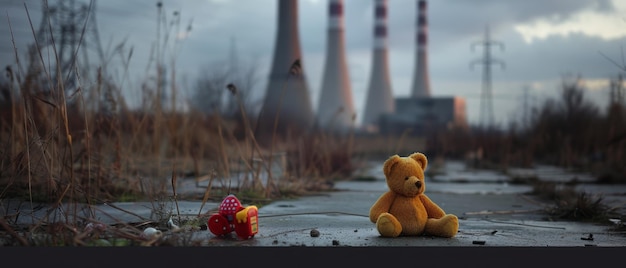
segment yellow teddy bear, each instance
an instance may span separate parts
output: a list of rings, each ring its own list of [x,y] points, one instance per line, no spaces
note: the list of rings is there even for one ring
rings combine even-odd
[[[416,152],[407,157],[401,157],[395,154],[385,161],[383,168],[389,190],[380,197],[373,205],[370,210],[370,220],[376,224],[377,229],[381,236],[388,237],[427,235],[450,238],[456,235],[459,225],[457,215],[447,214],[424,194],[425,188],[424,171],[427,166],[427,159],[424,154]]]

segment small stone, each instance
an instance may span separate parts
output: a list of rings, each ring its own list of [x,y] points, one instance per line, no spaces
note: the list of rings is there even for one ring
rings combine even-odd
[[[332,243],[333,246],[335,246],[339,245],[339,241],[337,240],[333,240]]]
[[[358,229],[355,229],[354,232],[358,232]]]
[[[471,243],[473,244],[484,245],[486,242],[487,241],[479,240],[475,240]]]
[[[318,230],[314,229],[313,228],[310,232],[310,236],[313,237],[318,237],[320,236],[320,232]]]
[[[585,240],[592,241],[594,240],[593,235],[594,234],[589,234],[588,237],[581,237],[581,240]]]
[[[156,229],[152,227],[147,227],[143,232],[141,236],[142,237],[146,239],[149,239],[158,238],[162,236],[162,231]]]

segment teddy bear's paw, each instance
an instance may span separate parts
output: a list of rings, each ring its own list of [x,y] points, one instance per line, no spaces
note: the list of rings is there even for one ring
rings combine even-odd
[[[454,215],[448,214],[439,219],[429,219],[426,226],[425,230],[425,234],[441,237],[450,238],[455,236],[458,231],[458,218]]]
[[[458,217],[452,214],[448,214],[441,218],[442,227],[441,228],[442,232],[441,236],[446,237],[453,237],[457,234],[459,225],[458,221]]]
[[[402,228],[400,222],[392,215],[388,213],[382,213],[378,218],[376,223],[377,229],[381,235],[381,236],[386,237],[396,237],[400,235]]]

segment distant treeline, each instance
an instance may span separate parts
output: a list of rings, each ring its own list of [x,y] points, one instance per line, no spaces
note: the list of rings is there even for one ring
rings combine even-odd
[[[489,163],[491,167],[506,168],[510,166],[531,166],[538,163],[556,165],[568,168],[594,172],[602,182],[626,182],[626,117],[623,98],[621,91],[621,83],[612,83],[610,102],[605,112],[596,104],[586,99],[579,78],[572,81],[564,79],[559,97],[546,100],[532,108],[525,120],[514,121],[506,130],[473,128],[468,131],[452,130],[429,136],[429,150],[434,154],[443,154],[447,156],[469,158],[485,164]]]

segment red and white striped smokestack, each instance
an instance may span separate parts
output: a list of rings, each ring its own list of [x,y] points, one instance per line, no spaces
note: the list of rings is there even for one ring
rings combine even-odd
[[[374,0],[375,4],[374,13],[374,49],[386,49],[387,45],[387,0]]]
[[[375,18],[373,35],[374,37],[372,66],[366,102],[364,109],[363,127],[377,127],[379,118],[382,114],[394,112],[395,106],[393,98],[389,72],[387,41],[387,0],[375,0],[374,17]]]
[[[417,3],[418,12],[416,32],[416,52],[415,65],[416,67],[413,79],[412,90],[412,97],[430,97],[430,86],[428,66],[427,44],[428,34],[427,11],[427,2],[424,0],[419,0]]]
[[[322,84],[321,93],[317,113],[319,126],[323,129],[334,131],[342,132],[353,126],[353,117],[355,113],[353,105],[351,87],[346,59],[345,49],[344,22],[343,13],[344,9],[343,0],[329,0],[329,13],[326,58]]]

